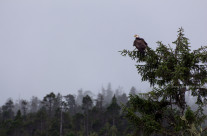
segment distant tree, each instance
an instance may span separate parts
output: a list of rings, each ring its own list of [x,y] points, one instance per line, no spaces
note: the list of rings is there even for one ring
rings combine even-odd
[[[31,99],[30,104],[30,110],[29,111],[33,113],[38,111],[38,110],[40,107],[40,101],[37,97],[33,96]]]
[[[40,108],[35,114],[36,115],[34,118],[35,123],[34,121],[36,127],[33,128],[36,129],[38,130],[34,133],[37,135],[41,135],[41,136],[45,134],[48,129],[48,120],[49,118],[47,112],[46,107],[44,107]]]
[[[137,95],[137,91],[135,87],[133,86],[130,90],[129,94],[133,95]]]
[[[55,94],[54,105],[53,103],[53,108],[55,111],[61,109],[62,107],[62,103],[63,105],[62,101],[63,103],[62,98],[62,96],[59,92],[56,96]]]
[[[102,110],[103,106],[104,96],[103,95],[99,93],[97,96],[96,103],[96,107],[101,110]]]
[[[113,92],[111,83],[108,83],[108,85],[106,91],[106,95],[104,99],[105,99],[107,103],[110,103],[112,98],[114,94],[114,92]]]
[[[56,95],[52,92],[51,93],[46,95],[43,99],[43,103],[44,105],[47,109],[49,113],[49,117],[53,116],[52,115],[53,108],[55,100]]]
[[[103,96],[103,106],[107,105],[107,101],[105,100],[106,96],[106,90],[102,85],[101,92],[100,94]]]
[[[21,100],[21,109],[24,117],[25,116],[26,116],[27,111],[28,107],[27,108],[28,102],[25,100]]]
[[[59,124],[55,126],[59,126],[59,136],[62,136],[63,134],[63,113],[64,109],[62,108],[64,108],[64,104],[65,104],[62,99],[62,96],[59,92],[56,96],[54,103],[54,107],[55,111],[56,121],[54,123],[60,122],[59,123]]]
[[[3,120],[12,119],[14,116],[13,107],[14,109],[14,104],[12,99],[8,99],[6,103],[2,106],[2,118]]]
[[[126,104],[128,102],[128,98],[126,94],[127,93],[123,93],[122,95],[117,96],[117,100],[119,105]]]
[[[64,96],[64,97],[66,101],[66,105],[68,110],[69,108],[69,112],[73,115],[74,115],[76,111],[75,112],[76,106],[75,97],[72,95],[71,94]]]
[[[81,89],[77,91],[79,92],[78,93],[76,101],[77,105],[81,105],[82,104],[82,100],[84,96],[83,94],[83,90]]]
[[[123,88],[122,87],[118,87],[115,91],[115,96],[117,97],[122,95],[123,93]]]
[[[103,109],[100,108],[96,106],[94,106],[90,112],[89,117],[90,123],[90,125],[91,123],[90,128],[92,132],[97,132],[103,127],[103,123],[105,119],[103,118],[105,118],[104,114]]]
[[[92,98],[93,97],[93,93],[89,90],[87,90],[83,92],[83,96],[86,96],[87,95],[91,97]]]
[[[176,46],[175,49],[165,45],[161,42],[157,42],[158,46],[156,50],[154,50],[148,47],[145,55],[141,55],[139,51],[135,50],[131,51],[123,50],[121,55],[125,56],[127,55],[137,62],[136,69],[137,67],[138,72],[142,77],[142,81],[148,81],[153,86],[153,90],[144,94],[148,97],[141,97],[138,95],[130,95],[130,108],[124,107],[124,109],[126,112],[126,116],[135,126],[136,130],[141,129],[147,134],[159,134],[171,136],[181,136],[186,135],[197,136],[202,133],[202,129],[199,128],[204,118],[203,107],[206,102],[207,90],[204,86],[207,82],[207,46],[198,49],[193,51],[190,50],[189,42],[183,33],[182,27],[178,32],[178,36],[176,41],[172,43]],[[198,108],[196,111],[192,111],[189,107],[186,102],[185,97],[186,92],[191,92],[192,96],[197,97],[197,102]],[[143,64],[138,64],[141,62]]]
[[[93,102],[90,96],[86,95],[87,96],[83,97],[82,103],[82,107],[84,111],[87,111],[92,108],[93,104]]]
[[[104,100],[103,95],[99,93],[97,96],[97,99],[95,99],[96,103],[95,105],[90,112],[89,120],[90,120],[91,125],[91,129],[93,132],[97,132],[102,128],[104,123],[106,119],[105,114],[105,107],[103,106],[103,102]]]
[[[117,100],[115,96],[115,94],[112,99],[111,104],[107,107],[107,111],[108,115],[112,118],[113,126],[115,126],[115,120],[118,116],[119,118],[120,111],[120,107],[117,102]]]
[[[21,131],[23,124],[23,119],[21,113],[21,112],[22,111],[18,110],[13,122],[12,123],[12,127],[10,128],[10,132],[11,130],[12,132],[9,133],[11,134],[12,133],[14,136],[18,135],[22,135],[21,134],[22,129]]]
[[[76,133],[77,136],[79,131],[83,131],[84,121],[84,115],[81,113],[76,113],[73,117],[72,119],[73,129]]]
[[[84,113],[86,117],[86,128],[85,126],[86,130],[85,131],[87,136],[89,135],[89,127],[88,129],[89,125],[88,119],[89,117],[89,111],[92,107],[93,106],[93,102],[90,96],[86,95],[87,96],[83,97],[82,103],[82,107],[84,111]]]

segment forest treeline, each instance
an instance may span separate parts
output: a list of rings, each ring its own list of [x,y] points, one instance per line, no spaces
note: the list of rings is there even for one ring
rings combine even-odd
[[[131,87],[128,95],[120,88],[113,90],[110,83],[109,83],[106,89],[102,86],[102,92],[95,95],[90,91],[84,91],[81,89],[77,91],[77,94],[73,94],[63,95],[59,93],[57,95],[53,92],[47,94],[41,99],[37,97],[33,96],[30,100],[20,99],[15,101],[10,98],[0,108],[0,136],[126,136],[132,134],[134,131],[134,126],[126,119],[125,114],[122,109],[122,105],[129,105],[129,95],[138,95],[144,98],[145,96],[139,91],[135,87]],[[191,105],[196,100],[193,97],[187,94],[186,100],[193,109],[196,105]]]
[[[120,87],[114,91],[113,91],[109,83],[106,89],[102,87],[102,91],[96,96],[90,91],[79,90],[77,95],[69,94],[64,96],[60,93],[56,94],[53,92],[45,95],[43,99],[38,99],[40,98],[34,96],[29,100],[20,99],[15,102],[11,99],[8,99],[3,106],[0,107],[0,136],[84,136],[111,136],[115,135],[124,136],[132,132],[132,128],[129,124],[124,115],[121,109],[122,104],[126,105],[128,101],[128,94],[124,93]],[[132,87],[129,93],[133,95],[139,93],[135,87]]]

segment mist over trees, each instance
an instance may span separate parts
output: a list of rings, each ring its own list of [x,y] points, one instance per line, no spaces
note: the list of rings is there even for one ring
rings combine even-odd
[[[47,94],[41,99],[37,97],[32,96],[30,100],[26,100],[22,99],[14,101],[12,99],[8,99],[5,104],[0,107],[0,135],[3,136],[29,136],[46,136],[44,135],[53,136],[80,136],[78,135],[90,136],[123,135],[123,136],[130,132],[130,127],[125,127],[128,125],[128,121],[124,117],[123,111],[121,113],[121,108],[122,104],[126,104],[128,101],[128,94],[124,93],[123,89],[119,87],[113,91],[111,83],[110,82],[106,88],[102,87],[101,92],[96,95],[88,90],[84,91],[81,89],[77,91],[77,94],[68,94],[63,96],[61,93],[56,94],[53,92]],[[130,93],[134,94],[138,94],[137,88],[132,87]]]
[[[111,84],[108,84],[107,88],[102,87],[102,91],[96,95],[89,91],[78,90],[76,95],[74,94],[69,94],[64,96],[60,94],[61,93],[56,94],[52,92],[46,95],[41,99],[37,97],[33,96],[28,100],[20,99],[15,102],[11,99],[8,99],[5,104],[0,107],[0,135],[3,136],[58,136],[124,136],[129,135],[134,133],[134,128],[130,122],[125,118],[125,114],[122,110],[122,105],[129,105],[129,95],[134,96],[138,95],[143,98],[146,97],[141,93],[134,87],[129,90],[129,94],[126,94],[120,87],[112,91]],[[188,103],[192,103],[192,96],[186,95],[186,98],[189,98]],[[191,105],[192,107],[196,108],[195,106]],[[194,102],[196,101],[194,98]]]

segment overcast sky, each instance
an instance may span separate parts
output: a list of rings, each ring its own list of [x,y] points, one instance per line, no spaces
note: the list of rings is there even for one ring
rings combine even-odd
[[[106,87],[109,81],[112,83],[112,88],[115,89],[121,86],[127,93],[133,85],[141,90],[147,90],[150,86],[146,83],[141,83],[140,77],[137,73],[134,62],[129,57],[122,57],[118,51],[125,49],[133,50],[132,44],[134,39],[133,35],[137,34],[144,38],[150,47],[155,49],[157,45],[156,41],[162,41],[166,44],[169,44],[176,39],[178,27],[183,27],[186,35],[190,40],[192,48],[195,49],[201,46],[207,45],[207,0],[117,0],[0,0],[0,104],[2,104],[10,97],[15,100],[20,98],[29,100],[32,96],[37,96],[41,98],[51,91],[57,93],[59,92],[65,95],[70,93],[75,94],[79,88],[83,88],[83,90],[90,90],[95,93],[100,92],[102,86]]]

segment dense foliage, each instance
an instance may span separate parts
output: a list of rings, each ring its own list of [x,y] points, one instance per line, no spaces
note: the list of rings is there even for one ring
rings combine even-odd
[[[205,86],[207,82],[207,46],[198,49],[193,51],[190,50],[189,41],[183,34],[183,30],[181,27],[178,32],[177,40],[173,42],[174,48],[165,45],[161,42],[157,42],[158,46],[155,51],[148,46],[145,56],[136,50],[131,51],[125,50],[121,52],[123,56],[127,55],[137,62],[136,69],[137,67],[138,72],[142,77],[142,81],[149,81],[149,82],[153,88],[153,90],[149,92],[142,95],[142,97],[138,95],[133,96],[132,94],[130,97],[130,103],[128,107],[124,107],[124,109],[130,122],[134,124],[135,130],[140,131],[147,135],[157,135],[180,136],[188,135],[199,136],[205,133],[202,128],[205,126],[201,126],[205,118],[203,111],[206,105],[207,99],[207,89]],[[198,100],[194,103],[198,105],[192,111],[189,105],[186,101],[186,96],[188,92]]]
[[[55,94],[52,92],[48,94],[41,100],[36,97],[32,97],[31,101],[25,100],[18,100],[15,102],[10,98],[0,109],[0,136],[125,136],[132,131],[120,108],[121,104],[126,104],[128,101],[127,95],[119,87],[115,92],[111,88],[110,83],[107,88],[108,89],[102,88],[102,92],[95,97],[90,91],[85,91],[79,90],[77,95],[70,94],[63,96],[60,94]],[[131,94],[137,93],[136,89],[133,86],[131,90]]]

